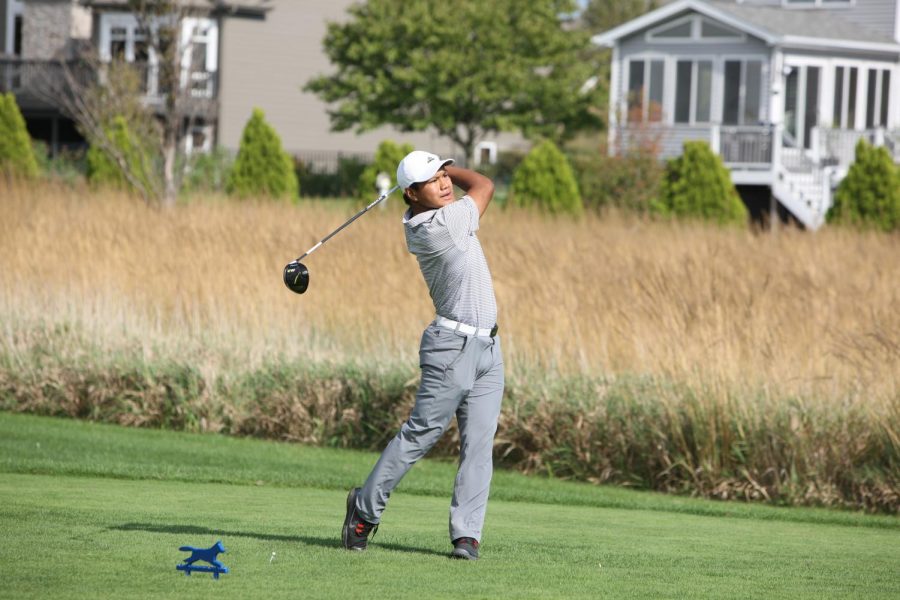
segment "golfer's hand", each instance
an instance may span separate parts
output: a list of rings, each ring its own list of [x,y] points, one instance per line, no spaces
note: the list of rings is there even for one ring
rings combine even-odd
[[[489,178],[481,174],[471,170],[450,165],[446,167],[447,174],[450,176],[452,182],[461,189],[474,200],[479,212],[479,217],[483,215],[494,194],[494,184]]]

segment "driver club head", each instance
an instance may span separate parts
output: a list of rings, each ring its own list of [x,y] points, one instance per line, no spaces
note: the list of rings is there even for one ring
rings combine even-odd
[[[292,291],[299,294],[303,294],[307,290],[309,283],[309,272],[306,266],[296,261],[293,261],[285,266],[283,276],[285,285]]]

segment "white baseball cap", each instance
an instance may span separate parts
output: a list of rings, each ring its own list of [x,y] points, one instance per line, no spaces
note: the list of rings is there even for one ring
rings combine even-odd
[[[447,165],[455,163],[453,159],[442,159],[436,155],[425,151],[413,151],[403,158],[399,164],[397,171],[397,182],[402,191],[408,188],[413,184],[430,180],[436,174],[438,170]]]

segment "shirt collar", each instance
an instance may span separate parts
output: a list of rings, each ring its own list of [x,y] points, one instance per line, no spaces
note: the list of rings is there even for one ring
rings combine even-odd
[[[415,227],[431,219],[436,212],[436,209],[428,210],[413,216],[412,217],[411,208],[405,212],[403,219],[403,224],[411,227]]]

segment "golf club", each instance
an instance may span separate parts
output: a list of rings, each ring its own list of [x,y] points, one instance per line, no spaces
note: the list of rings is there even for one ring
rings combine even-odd
[[[374,201],[312,247],[299,257],[286,265],[284,269],[283,277],[285,285],[292,291],[296,293],[301,294],[307,290],[309,283],[309,270],[300,261],[310,255],[331,238],[365,213],[388,197],[390,194],[399,189],[399,185],[396,185],[385,192]]]

